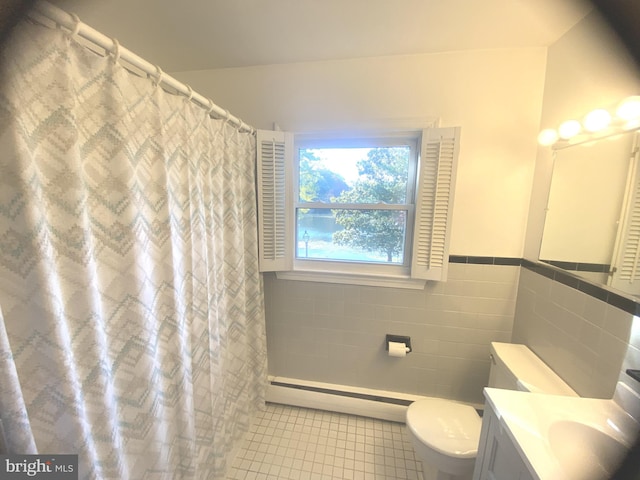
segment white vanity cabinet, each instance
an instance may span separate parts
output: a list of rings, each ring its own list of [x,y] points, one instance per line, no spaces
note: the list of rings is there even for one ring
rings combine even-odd
[[[472,480],[559,480],[593,478],[608,478],[615,469],[617,460],[627,452],[625,445],[631,445],[640,433],[640,424],[613,399],[597,399],[517,391],[488,387],[483,390],[486,401],[474,472]],[[620,396],[626,404],[636,406],[640,400],[640,396],[629,388],[629,398]]]
[[[486,403],[483,416],[481,434],[476,461],[474,469],[473,480],[534,480],[511,439],[507,434],[489,403]]]

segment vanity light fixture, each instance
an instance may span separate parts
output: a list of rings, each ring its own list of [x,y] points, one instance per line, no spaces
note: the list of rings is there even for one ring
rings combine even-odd
[[[593,132],[597,132],[605,129],[611,124],[612,118],[611,114],[607,110],[603,109],[596,109],[591,112],[584,117],[583,124],[586,131]]]
[[[549,128],[541,131],[538,136],[538,143],[544,146],[549,146],[554,144],[559,138],[558,132],[554,129]]]
[[[631,96],[620,102],[616,109],[616,115],[620,118],[626,121],[637,120],[640,116],[640,96]]]
[[[560,139],[567,140],[574,137],[582,131],[582,126],[579,121],[575,120],[567,120],[561,124],[558,128],[558,134]]]
[[[574,120],[568,120],[564,122],[556,129],[549,128],[542,130],[538,136],[538,143],[543,146],[550,146],[555,149],[603,138],[633,130],[640,129],[640,96],[630,96],[622,101],[615,107],[610,109],[598,108],[587,114],[581,122]]]

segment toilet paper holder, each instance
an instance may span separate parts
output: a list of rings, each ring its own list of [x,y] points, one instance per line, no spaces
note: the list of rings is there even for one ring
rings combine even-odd
[[[409,336],[386,334],[385,349],[387,352],[389,349],[389,343],[391,342],[404,343],[408,349],[406,353],[410,353],[412,350],[411,344],[411,340]]]

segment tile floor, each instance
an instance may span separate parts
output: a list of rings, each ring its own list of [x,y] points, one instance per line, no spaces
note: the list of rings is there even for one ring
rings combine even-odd
[[[322,480],[337,479],[360,480],[422,480],[421,463],[416,459],[404,424],[344,414],[267,403],[265,411],[259,413],[245,439],[227,476],[227,480]]]

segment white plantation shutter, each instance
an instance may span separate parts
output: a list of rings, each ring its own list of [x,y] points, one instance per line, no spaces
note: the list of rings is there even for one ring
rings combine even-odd
[[[619,267],[619,281],[623,281],[632,284],[640,281],[640,204],[636,201],[633,206],[633,211],[630,216],[627,234],[625,240],[624,250]]]
[[[260,271],[286,271],[292,269],[293,259],[293,226],[291,210],[291,186],[293,143],[293,134],[285,132],[258,130],[257,135],[257,180],[258,202],[259,254]]]
[[[449,241],[455,181],[459,145],[460,127],[436,128],[423,131],[420,165],[418,176],[418,193],[416,201],[416,212],[411,269],[411,277],[429,280],[446,280],[448,261]]]
[[[638,149],[635,145],[633,153],[634,157],[630,175],[629,199],[626,208],[626,217],[622,224],[622,244],[616,260],[615,270],[613,276],[611,286],[627,292],[637,291],[640,286],[640,169],[638,165],[638,157],[639,153]]]

